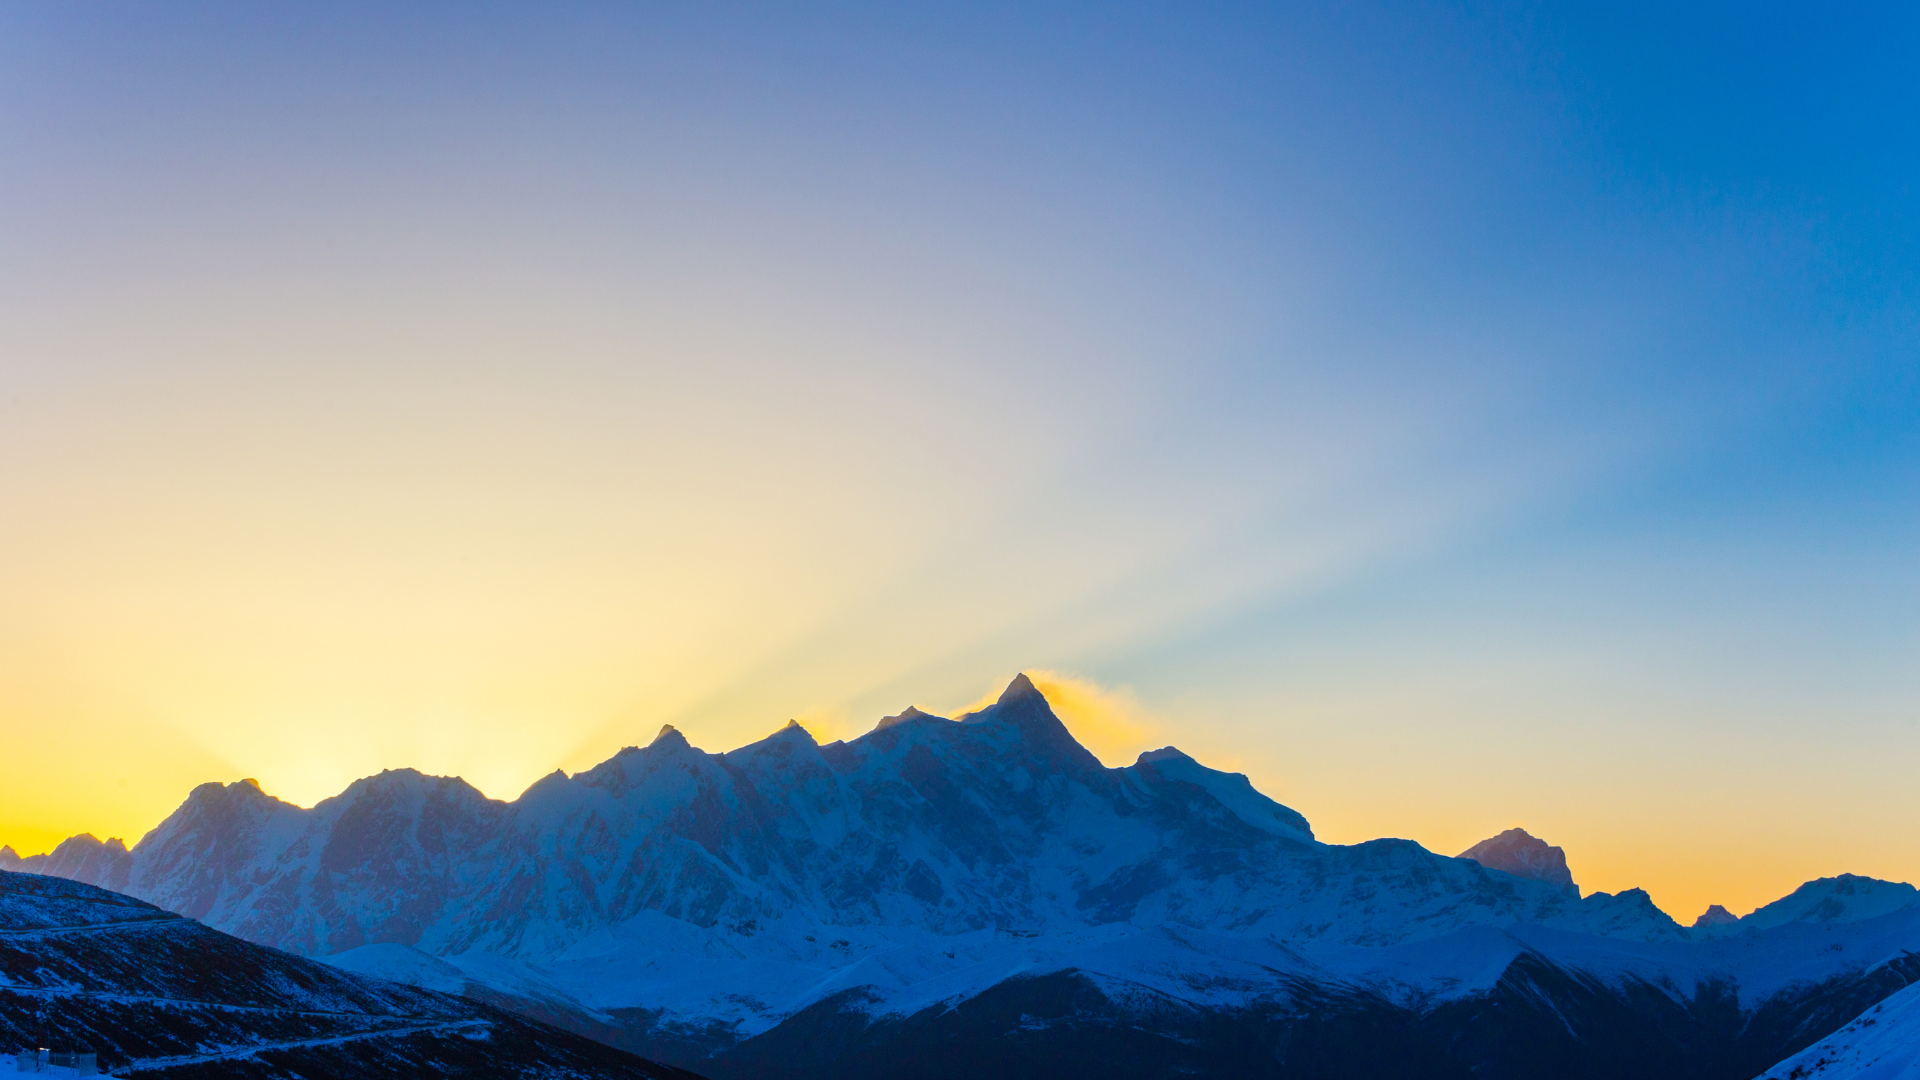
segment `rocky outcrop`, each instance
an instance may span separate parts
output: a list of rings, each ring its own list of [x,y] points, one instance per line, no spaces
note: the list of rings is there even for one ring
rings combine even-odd
[[[1486,867],[1519,877],[1556,886],[1571,897],[1578,897],[1580,892],[1568,869],[1564,850],[1532,836],[1523,829],[1515,827],[1481,842],[1461,853],[1458,858],[1473,860]]]
[[[1715,904],[1711,906],[1691,924],[1691,928],[1697,930],[1703,930],[1734,925],[1738,922],[1738,918],[1721,905]]]

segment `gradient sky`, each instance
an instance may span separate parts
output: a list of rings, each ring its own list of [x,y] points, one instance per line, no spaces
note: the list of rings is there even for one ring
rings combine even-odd
[[[137,839],[199,782],[247,777],[307,805],[384,766],[459,774],[503,798],[555,767],[582,768],[672,722],[713,751],[761,738],[795,716],[823,738],[853,736],[909,703],[950,712],[1032,669],[1109,765],[1170,742],[1304,812],[1325,840],[1408,836],[1448,855],[1513,824],[1563,845],[1585,889],[1641,887],[1683,921],[1715,901],[1743,913],[1812,877],[1846,871],[1920,881],[1920,57],[1920,17],[1910,5],[1266,5],[0,4],[0,758],[0,841],[33,852],[79,830]]]

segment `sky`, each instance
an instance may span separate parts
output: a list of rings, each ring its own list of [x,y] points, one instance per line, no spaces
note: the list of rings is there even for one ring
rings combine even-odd
[[[0,758],[0,842],[31,853],[80,831],[137,840],[201,781],[246,778],[306,806],[383,767],[461,775],[499,799],[674,726],[715,752],[762,738],[795,717],[822,739],[854,737],[908,704],[951,715],[1029,670],[1108,765],[1171,743],[1304,813],[1325,841],[1407,836],[1447,855],[1516,824],[1563,847],[1583,889],[1641,888],[1683,922],[1714,902],[1743,913],[1814,877],[1849,872],[1920,882],[1920,204],[1920,14],[1905,5],[1100,4],[0,4]]]

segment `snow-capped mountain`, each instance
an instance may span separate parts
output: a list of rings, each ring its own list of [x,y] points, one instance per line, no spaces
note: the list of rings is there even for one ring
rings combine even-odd
[[[1920,947],[1920,913],[1909,890],[1860,878],[1818,882],[1732,926],[1690,932],[1636,891],[1580,897],[1559,850],[1516,830],[1456,860],[1397,839],[1347,846],[1318,843],[1303,816],[1169,746],[1111,770],[1078,745],[1025,676],[991,707],[953,721],[908,709],[852,742],[819,745],[797,724],[725,755],[697,751],[673,728],[571,778],[556,771],[510,803],[487,799],[463,781],[396,770],[365,779],[309,810],[278,801],[250,782],[205,785],[132,850],[79,837],[24,867],[107,883],[228,932],[356,970],[463,993],[715,1075],[954,1075],[964,1067],[1138,1075],[1184,1069],[1239,1071],[1280,1060],[1297,1071],[1349,1071],[1354,1053],[1413,1070],[1476,1068],[1482,1075],[1581,1075],[1579,1046],[1616,1045],[1607,1067],[1721,1076],[1703,1061],[1738,1062],[1745,1079],[1903,985],[1903,950]],[[1561,1073],[1526,1072],[1558,1060]]]
[[[1853,922],[1908,909],[1920,903],[1920,890],[1907,883],[1888,882],[1849,874],[1807,882],[1788,896],[1762,907],[1740,920],[1744,927],[1773,927],[1795,922]]]

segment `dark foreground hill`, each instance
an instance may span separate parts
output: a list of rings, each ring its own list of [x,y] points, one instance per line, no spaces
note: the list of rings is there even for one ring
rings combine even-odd
[[[694,1080],[693,1075],[458,997],[350,973],[237,939],[129,897],[58,878],[0,871],[0,1049],[34,1046],[97,1052],[101,1068],[123,1075],[254,1078],[517,1077]]]

